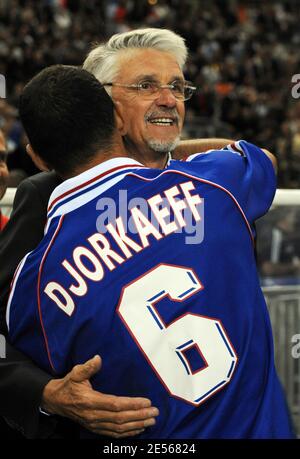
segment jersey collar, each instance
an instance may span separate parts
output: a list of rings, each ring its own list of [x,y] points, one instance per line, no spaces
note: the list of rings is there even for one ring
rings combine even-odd
[[[56,202],[63,197],[70,195],[78,190],[87,186],[97,181],[101,182],[101,181],[106,179],[112,174],[118,171],[122,172],[131,169],[138,169],[146,167],[134,159],[127,157],[116,157],[103,162],[87,170],[76,176],[66,180],[55,188],[50,197],[48,207],[48,213]]]

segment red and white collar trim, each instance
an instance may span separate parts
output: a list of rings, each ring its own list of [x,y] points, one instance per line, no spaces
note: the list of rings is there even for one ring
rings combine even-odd
[[[103,180],[107,178],[112,174],[118,171],[135,168],[145,168],[145,166],[132,158],[124,157],[119,157],[110,159],[76,176],[66,180],[55,188],[50,197],[48,207],[48,213],[58,201],[71,194],[95,182]]]

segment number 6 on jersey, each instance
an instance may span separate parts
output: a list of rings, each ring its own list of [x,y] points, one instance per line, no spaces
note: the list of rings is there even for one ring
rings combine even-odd
[[[161,264],[123,288],[118,308],[118,313],[136,342],[162,382],[171,394],[197,406],[219,390],[230,381],[237,362],[237,356],[220,321],[216,319],[194,314],[188,312],[166,325],[155,308],[155,304],[167,295],[173,301],[181,302],[200,291],[203,287],[193,271],[189,268],[164,264]],[[186,351],[192,348],[198,353],[205,364],[198,370],[193,372]]]

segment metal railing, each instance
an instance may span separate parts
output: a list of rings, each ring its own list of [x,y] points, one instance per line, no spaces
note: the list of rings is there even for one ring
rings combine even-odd
[[[263,290],[269,310],[273,333],[275,356],[275,360],[277,371],[285,391],[287,399],[298,436],[300,437],[300,359],[293,350],[295,343],[293,343],[293,337],[300,334],[300,286],[274,286],[272,287],[264,287]]]
[[[300,205],[300,189],[277,189],[275,197],[272,206],[287,205]],[[1,208],[11,208],[12,206],[14,197],[16,192],[16,188],[8,188],[5,194],[0,203]]]

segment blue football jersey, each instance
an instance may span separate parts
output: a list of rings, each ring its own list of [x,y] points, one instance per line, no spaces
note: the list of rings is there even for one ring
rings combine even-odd
[[[254,253],[254,220],[268,211],[275,193],[276,181],[271,161],[259,148],[243,140],[223,149],[189,156],[186,161],[170,161],[165,170],[150,169],[129,158],[114,158],[64,182],[55,189],[50,199],[45,235],[39,246],[22,260],[15,274],[7,311],[7,323],[12,344],[30,356],[40,367],[56,376],[66,375],[75,364],[82,363],[99,353],[103,360],[102,370],[90,381],[96,390],[117,395],[148,397],[160,412],[155,426],[146,429],[140,438],[173,439],[228,438],[292,438],[293,434],[285,399],[274,366],[272,333],[267,309],[259,283]]]

